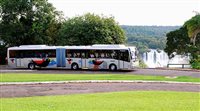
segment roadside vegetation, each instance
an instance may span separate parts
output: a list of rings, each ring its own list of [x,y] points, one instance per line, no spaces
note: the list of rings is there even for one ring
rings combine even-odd
[[[152,76],[138,75],[120,74],[37,74],[23,73],[21,74],[12,73],[8,74],[0,74],[1,79],[0,82],[31,82],[48,81],[64,81],[81,80],[136,80],[153,81],[169,81],[186,82],[200,82],[199,78],[195,78],[186,76],[170,77],[162,76]]]
[[[181,28],[171,32],[167,33],[167,41],[165,50],[171,58],[175,56],[177,54],[185,55],[189,55],[191,57],[191,61],[190,61],[192,68],[196,69],[200,69],[200,14],[198,14],[196,15],[184,23],[184,24]]]
[[[13,98],[1,98],[0,100],[2,101],[1,106],[2,111],[125,111],[123,110],[130,111],[184,111],[198,111],[199,109],[199,102],[200,98],[199,93],[191,92],[174,92],[164,91],[166,92],[160,91],[130,91],[126,92],[117,92],[107,93],[85,94],[67,95],[59,96],[55,96],[35,97]]]

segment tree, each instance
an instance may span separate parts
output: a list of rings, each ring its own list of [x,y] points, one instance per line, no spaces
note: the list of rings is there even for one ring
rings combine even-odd
[[[168,54],[169,56],[173,54],[175,51],[178,54],[188,54],[189,52],[190,40],[187,33],[188,32],[186,27],[181,27],[181,28],[174,31],[172,31],[168,33],[167,33],[166,37],[167,35],[167,41],[165,50]]]
[[[60,31],[60,43],[62,43],[62,45],[83,45],[102,44],[120,44],[125,42],[125,36],[124,32],[121,28],[115,21],[113,17],[106,17],[88,13],[82,16],[79,16],[69,19],[65,22],[64,23]]]
[[[15,46],[29,44],[51,44],[55,43],[56,33],[52,35],[52,32],[58,32],[60,26],[60,22],[59,20],[61,16],[60,12],[56,11],[52,4],[48,3],[47,0],[1,0],[0,3],[0,39],[2,39],[7,46]]]
[[[184,26],[179,29],[174,31],[169,32],[167,35],[167,42],[165,50],[171,58],[172,57],[174,56],[174,51],[176,54],[187,55],[185,54],[190,54],[191,56],[191,60],[190,62],[192,67],[198,69],[200,69],[200,32],[198,35],[197,33],[196,41],[196,45],[194,45],[190,42],[190,38],[188,36],[188,32],[187,27],[184,27]]]
[[[185,22],[184,26],[186,26],[188,30],[188,36],[190,37],[193,44],[194,46],[196,43],[197,34],[199,34],[200,32],[200,14],[197,14],[197,15],[193,17],[189,20],[186,22]]]

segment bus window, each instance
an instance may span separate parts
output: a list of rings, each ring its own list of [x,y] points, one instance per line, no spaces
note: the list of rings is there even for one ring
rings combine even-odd
[[[82,58],[86,58],[85,52],[82,52],[81,55]]]
[[[56,50],[46,50],[47,52],[46,53],[48,56],[49,57],[55,58],[56,56]]]
[[[76,54],[79,59],[80,57],[80,52],[77,52]]]
[[[128,50],[120,50],[119,55],[118,53],[119,57],[118,55],[119,60],[126,61],[126,62],[130,62],[129,54]]]
[[[66,50],[66,56],[67,58],[71,58],[72,57],[71,50]]]
[[[91,51],[87,50],[83,50],[83,51],[85,54],[85,58],[89,58],[89,52]]]
[[[71,52],[70,54],[69,52],[67,55],[68,58],[71,58],[72,56]]]
[[[110,58],[110,52],[107,50],[105,50],[105,58]]]
[[[69,58],[79,58],[85,56],[81,54],[81,50],[66,50],[66,57]]]
[[[94,58],[94,54],[90,54],[90,58]]]
[[[114,59],[118,59],[117,51],[116,50],[112,50],[110,56],[111,54],[111,58]]]
[[[16,58],[17,57],[16,52],[15,50],[9,50],[9,57],[12,58]]]
[[[89,53],[89,58],[95,58],[94,50],[90,50]]]
[[[130,62],[129,53],[127,49],[124,53],[123,51],[124,61]]]
[[[77,56],[77,55],[74,51],[72,54],[72,58],[76,58]]]
[[[100,57],[103,58],[105,57],[105,54],[103,53],[102,52]]]

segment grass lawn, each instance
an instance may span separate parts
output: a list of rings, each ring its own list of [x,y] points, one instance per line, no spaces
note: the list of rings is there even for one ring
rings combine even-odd
[[[6,98],[0,99],[1,101],[1,111],[199,111],[200,109],[200,93],[188,92],[181,92],[147,91],[137,91],[133,92],[129,91],[130,92],[118,92],[106,93],[86,94],[82,94],[62,96],[50,96],[36,97],[14,98]]]
[[[186,76],[180,76],[176,78],[167,78],[164,76],[153,76],[137,75],[119,74],[33,74],[23,73],[21,74],[12,73],[8,74],[0,74],[0,82],[28,82],[45,81],[60,81],[77,80],[139,80],[156,81],[170,81],[187,82],[200,82],[200,80],[199,78],[195,78]]]

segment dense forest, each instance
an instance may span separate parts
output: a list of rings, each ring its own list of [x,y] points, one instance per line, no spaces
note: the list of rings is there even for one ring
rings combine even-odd
[[[126,34],[127,38],[127,43],[128,45],[132,45],[137,46],[140,52],[141,53],[149,49],[149,48],[156,49],[163,49],[165,48],[166,40],[166,33],[177,29],[181,27],[179,26],[132,26],[122,25],[121,27],[123,28]]]

